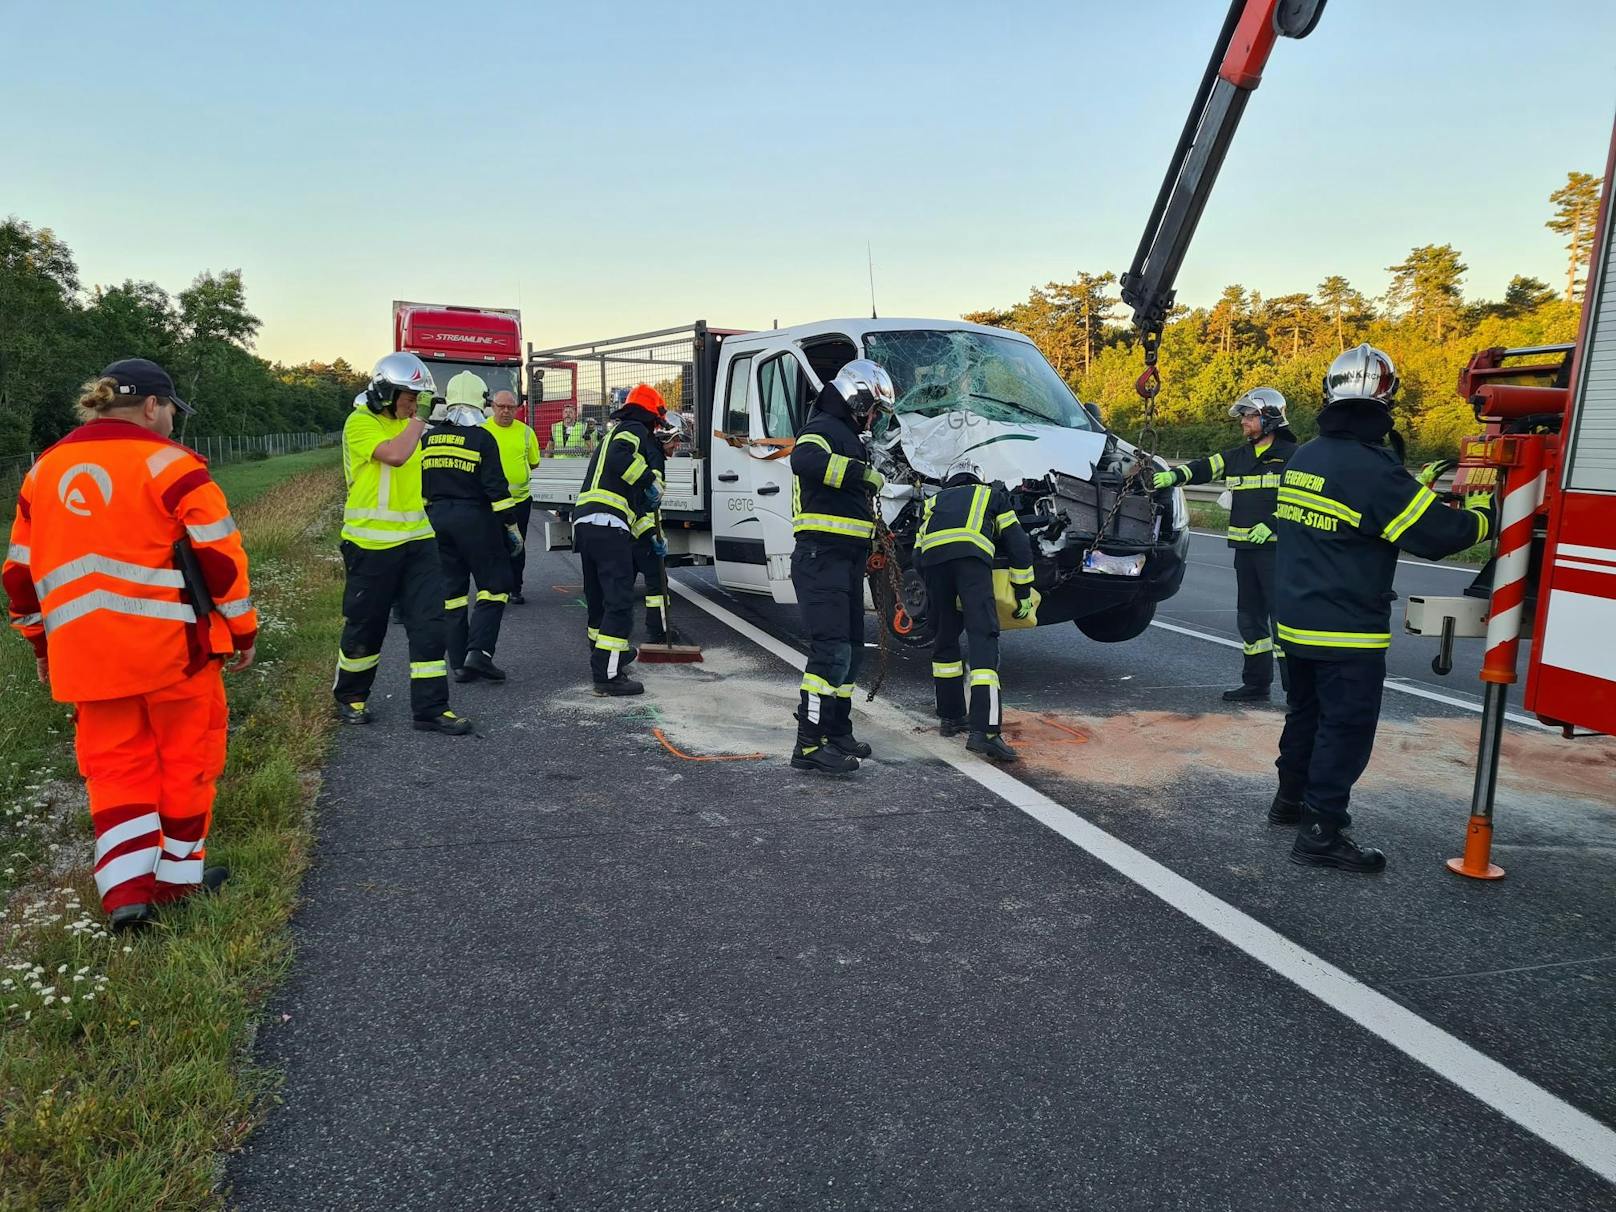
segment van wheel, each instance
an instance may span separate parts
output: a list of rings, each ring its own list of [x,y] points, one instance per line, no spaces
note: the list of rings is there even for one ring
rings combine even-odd
[[[1151,602],[1120,607],[1075,619],[1075,625],[1086,637],[1097,642],[1114,643],[1134,639],[1145,631],[1153,619],[1156,611],[1156,603]]]

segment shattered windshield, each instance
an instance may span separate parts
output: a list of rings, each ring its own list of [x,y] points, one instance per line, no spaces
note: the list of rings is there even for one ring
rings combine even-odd
[[[988,420],[1010,423],[1051,425],[1080,430],[1098,429],[1076,398],[1034,346],[1024,341],[960,329],[871,332],[864,337],[866,356],[884,366],[893,378],[897,397],[895,413],[937,416],[960,409]]]

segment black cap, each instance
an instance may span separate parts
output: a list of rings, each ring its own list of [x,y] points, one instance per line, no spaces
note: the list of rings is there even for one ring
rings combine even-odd
[[[119,395],[127,395],[139,400],[149,395],[170,399],[180,411],[188,415],[194,415],[195,409],[177,395],[175,385],[170,375],[154,361],[141,358],[127,358],[115,362],[104,369],[102,376],[117,380]]]

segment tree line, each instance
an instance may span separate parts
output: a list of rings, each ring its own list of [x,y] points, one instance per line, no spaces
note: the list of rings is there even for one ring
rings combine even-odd
[[[1567,265],[1563,291],[1531,276],[1515,275],[1499,300],[1465,298],[1463,256],[1450,244],[1419,246],[1393,266],[1385,292],[1372,298],[1340,275],[1327,276],[1313,291],[1267,297],[1241,284],[1230,284],[1212,306],[1173,308],[1161,341],[1159,363],[1164,385],[1156,403],[1161,452],[1190,454],[1227,445],[1232,437],[1226,408],[1242,391],[1265,384],[1284,392],[1299,436],[1312,436],[1325,370],[1339,351],[1366,340],[1391,354],[1402,378],[1397,419],[1413,453],[1425,458],[1454,455],[1460,439],[1477,429],[1471,407],[1455,393],[1458,373],[1475,352],[1493,346],[1521,346],[1574,341],[1592,247],[1601,180],[1575,171],[1550,197],[1553,211],[1545,226],[1566,237]],[[1138,429],[1143,407],[1133,385],[1142,367],[1135,330],[1123,321],[1115,274],[1081,272],[1068,282],[1049,282],[1012,307],[967,313],[968,321],[1015,329],[1030,337],[1082,400],[1100,403],[1110,426],[1126,435]]]
[[[341,359],[288,366],[267,361],[251,352],[261,321],[247,310],[241,271],[203,272],[175,296],[150,281],[126,281],[117,286],[84,288],[72,252],[53,232],[13,217],[0,221],[0,459],[42,449],[79,423],[74,406],[81,384],[117,358],[139,356],[159,361],[174,377],[179,393],[200,409],[187,423],[187,436],[242,435],[338,430],[366,376]]]

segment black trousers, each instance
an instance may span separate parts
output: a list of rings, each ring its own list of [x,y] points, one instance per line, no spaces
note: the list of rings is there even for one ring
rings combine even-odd
[[[1276,650],[1271,620],[1274,591],[1276,544],[1268,543],[1260,546],[1234,548],[1234,556],[1237,596],[1237,628],[1244,644],[1242,684],[1267,688],[1272,684]]]
[[[1379,652],[1338,660],[1319,660],[1291,654],[1287,657],[1289,676],[1288,709],[1279,745],[1278,770],[1281,796],[1302,802],[1345,827],[1352,820],[1348,811],[1351,790],[1370,760],[1379,717],[1386,669],[1385,654]]]
[[[932,669],[939,718],[956,720],[968,718],[972,732],[999,732],[1002,716],[999,675],[1000,632],[991,565],[980,559],[965,555],[921,569],[927,590],[928,608],[936,622]],[[970,702],[967,714],[965,687],[968,681],[960,641],[962,630],[968,640],[970,661]]]
[[[526,562],[526,541],[532,513],[533,505],[531,498],[519,500],[510,512],[502,514],[500,520],[503,525],[514,522],[524,541],[523,550],[510,558],[512,577],[512,592],[520,594],[523,588]]]
[[[791,576],[809,645],[797,716],[799,740],[811,744],[826,736],[850,735],[852,690],[862,661],[864,636],[864,581],[868,547],[863,543],[800,537],[792,553]]]
[[[344,617],[333,695],[342,704],[367,701],[375,678],[392,608],[397,603],[407,632],[410,667],[411,713],[418,719],[434,717],[448,708],[448,692],[442,584],[437,543],[432,539],[418,539],[385,549],[366,549],[346,540],[340,545],[346,572],[342,609]]]
[[[628,530],[614,526],[581,522],[573,525],[573,546],[580,556],[588,614],[592,677],[598,683],[609,681],[620,672],[623,655],[629,651],[632,628],[632,596],[635,573],[632,551],[632,540]]]
[[[664,612],[667,599],[667,576],[663,559],[657,555],[652,545],[653,535],[646,534],[633,542],[633,560],[636,574],[645,581],[645,628],[648,638],[653,642],[665,642]]]
[[[443,605],[447,620],[446,647],[450,668],[460,669],[470,649],[494,656],[503,614],[513,585],[510,561],[501,524],[486,503],[456,498],[446,498],[427,503],[427,513],[436,533],[443,580]],[[476,583],[475,607],[471,605],[470,582]]]

